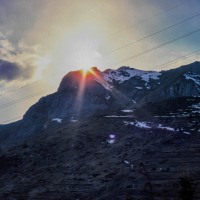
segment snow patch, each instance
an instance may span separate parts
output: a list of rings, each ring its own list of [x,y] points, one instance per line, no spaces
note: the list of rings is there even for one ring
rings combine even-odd
[[[141,87],[134,87],[137,89],[144,89]]]
[[[191,111],[193,112],[191,113],[200,113],[200,103],[196,104],[193,105],[189,107],[196,110]]]
[[[146,128],[150,129],[151,127],[146,124],[148,123],[144,122],[138,122],[134,125],[137,127],[142,128]]]
[[[105,97],[108,101],[110,98],[110,96],[105,96]]]
[[[78,120],[71,119],[70,121],[74,123],[78,121]]]
[[[163,127],[160,123],[157,128],[162,129],[164,129],[170,131],[175,131],[175,129],[170,127]]]
[[[110,144],[113,144],[115,141],[115,139],[110,139],[106,141]]]
[[[53,118],[52,121],[54,121],[58,123],[62,123],[62,119],[60,118]]]
[[[137,102],[133,99],[132,102],[135,103]]]
[[[97,82],[101,84],[105,89],[110,90],[114,87],[112,86],[105,81],[105,80],[100,81],[98,80],[94,80]]]
[[[130,164],[129,163],[127,160],[124,160],[125,165],[126,164]]]
[[[200,75],[193,73],[186,73],[188,74],[184,74],[185,79],[187,80],[191,80],[195,82],[196,84],[200,86]]]
[[[175,129],[170,127],[162,126],[160,123],[158,126],[154,125],[153,126],[150,122],[144,122],[134,121],[136,122],[123,121],[125,125],[131,125],[135,126],[139,128],[143,128],[148,129],[155,128],[164,129],[170,131],[175,131]],[[151,124],[151,126],[149,125]]]
[[[109,140],[108,138],[107,141],[109,144],[113,144],[115,141],[115,135],[114,134],[110,134],[109,136]]]
[[[195,114],[198,113],[199,115],[200,111],[200,110],[195,110],[197,111],[193,111],[191,112]]]
[[[146,86],[147,89],[151,89],[151,87],[150,86]]]
[[[126,125],[130,125],[129,124],[137,127],[142,128],[150,129],[151,128],[148,124],[147,122],[140,122],[138,121],[134,122],[130,122],[124,121],[125,126]]]
[[[120,116],[114,115],[110,115],[112,116],[106,116],[104,117],[111,118],[133,118],[133,115]]]
[[[185,131],[182,133],[189,135],[190,135],[190,133]]]
[[[174,117],[177,117],[173,115],[170,116],[153,116],[157,118],[170,118],[170,117],[174,118]],[[177,116],[178,117],[178,116]]]
[[[120,110],[123,112],[128,113],[133,112],[133,110]]]

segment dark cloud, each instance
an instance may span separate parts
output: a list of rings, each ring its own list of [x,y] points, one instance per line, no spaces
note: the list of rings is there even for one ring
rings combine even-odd
[[[4,60],[0,60],[0,80],[8,81],[12,81],[20,79],[26,79],[31,77],[32,72],[31,68],[23,68],[18,64],[9,62]]]

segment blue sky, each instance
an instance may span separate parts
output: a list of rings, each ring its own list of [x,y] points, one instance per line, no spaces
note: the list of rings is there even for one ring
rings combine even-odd
[[[85,66],[96,66],[101,70],[108,68],[117,68],[125,65],[140,69],[150,70],[163,64],[199,49],[200,37],[200,31],[187,36],[184,36],[199,29],[200,9],[200,2],[196,0],[89,0],[16,0],[0,0],[0,58],[2,61],[0,67],[0,85],[1,89],[0,104],[2,107],[7,102],[12,102],[26,97],[44,90],[43,94],[34,97],[8,107],[1,109],[0,122],[23,115],[30,105],[37,101],[39,97],[56,90],[62,77],[69,71],[79,69]],[[187,59],[181,59],[171,65],[166,66],[164,69],[174,68],[184,64],[199,60],[199,55],[195,54]],[[194,18],[154,35],[150,37],[150,35],[192,17]],[[166,43],[182,36],[183,38],[162,46],[162,44]],[[144,54],[145,50],[154,49]],[[40,81],[35,84],[29,84],[36,81]],[[26,88],[18,89],[24,86]],[[14,90],[15,92],[7,93]],[[139,54],[142,55],[134,57]]]

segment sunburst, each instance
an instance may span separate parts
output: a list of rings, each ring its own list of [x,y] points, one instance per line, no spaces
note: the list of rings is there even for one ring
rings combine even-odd
[[[87,66],[86,66],[81,69],[84,77],[88,74],[92,73],[92,68]]]

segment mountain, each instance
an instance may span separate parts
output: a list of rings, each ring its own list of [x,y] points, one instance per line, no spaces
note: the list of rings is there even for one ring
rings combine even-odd
[[[59,200],[83,199],[88,200],[127,199],[200,199],[200,193],[200,166],[199,162],[200,150],[200,121],[200,62],[196,62],[174,69],[159,72],[153,71],[145,71],[127,67],[121,67],[115,70],[109,69],[102,72],[95,67],[86,74],[82,70],[71,72],[64,76],[56,92],[40,99],[37,103],[29,108],[22,120],[9,124],[0,126],[0,200],[34,200],[38,199]]]
[[[199,96],[200,82],[200,62],[194,62],[194,63],[174,69],[159,72],[147,71],[138,70],[127,67],[122,67],[117,70],[109,70],[104,72],[104,76],[107,81],[115,86],[121,92],[130,98],[135,99],[135,101],[143,102],[152,101],[163,100],[171,98],[186,96]]]
[[[155,102],[180,97],[195,97],[200,95],[200,62],[194,62],[194,63],[174,69],[159,72],[153,71],[145,71],[127,67],[121,67],[116,70],[108,69],[102,72],[95,67],[92,68],[89,73],[84,75],[81,70],[77,71],[69,72],[62,80],[56,93],[54,93],[42,98],[26,112],[22,120],[13,124],[12,126],[4,125],[0,126],[0,137],[3,141],[12,139],[16,140],[33,134],[42,131],[56,121],[52,122],[53,119],[61,119],[64,121],[76,120],[85,117],[106,115],[106,113],[111,113],[117,110],[122,110],[128,107],[134,108],[139,107],[148,102]],[[13,126],[16,127],[13,133]]]

